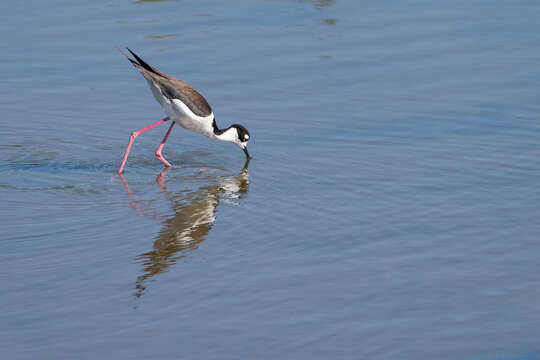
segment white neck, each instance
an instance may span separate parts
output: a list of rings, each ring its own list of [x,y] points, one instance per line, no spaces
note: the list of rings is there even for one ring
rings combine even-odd
[[[239,143],[237,129],[233,127],[226,130],[222,133],[218,135],[216,133],[215,138],[218,140],[224,141],[231,142],[236,144]]]

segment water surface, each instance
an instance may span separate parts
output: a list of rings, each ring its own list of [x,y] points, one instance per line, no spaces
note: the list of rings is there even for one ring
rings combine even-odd
[[[339,359],[538,359],[540,355],[539,207],[540,156],[539,93],[540,73],[540,5],[529,1],[456,1],[447,4],[425,1],[372,3],[359,1],[96,1],[89,3],[55,0],[47,2],[6,2],[1,5],[2,59],[0,157],[0,282],[0,344],[7,359],[180,358]],[[128,45],[155,67],[186,80],[203,93],[213,107],[219,126],[240,123],[250,129],[252,162],[245,164],[242,150],[175,128],[163,152],[175,166],[167,171],[153,154],[167,128],[158,128],[137,137],[123,177],[115,175],[130,133],[165,116],[141,77],[113,47]]]

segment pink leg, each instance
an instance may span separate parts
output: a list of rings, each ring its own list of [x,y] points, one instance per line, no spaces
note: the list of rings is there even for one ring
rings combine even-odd
[[[149,130],[170,120],[170,119],[171,118],[167,117],[166,118],[145,127],[139,130],[132,133],[131,133],[129,142],[124,155],[122,163],[118,172],[120,175],[123,171],[123,169],[127,160],[133,142],[137,136]]]
[[[175,122],[172,122],[172,123],[164,137],[161,142],[155,153],[156,157],[165,164],[166,167],[171,167],[172,165],[164,158],[162,154],[162,150],[167,139],[175,124]]]

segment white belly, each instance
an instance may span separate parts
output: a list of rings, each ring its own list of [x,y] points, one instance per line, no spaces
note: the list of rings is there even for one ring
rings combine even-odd
[[[215,137],[212,124],[214,119],[214,114],[212,113],[206,117],[202,117],[195,114],[182,102],[174,98],[171,102],[164,104],[165,111],[174,122],[188,130],[193,131],[213,139]]]
[[[149,82],[150,86],[155,97],[162,106],[169,117],[179,125],[188,130],[193,131],[215,140],[215,136],[212,125],[214,118],[214,114],[212,113],[205,117],[198,116],[194,113],[181,101],[177,99],[170,100],[162,95],[160,91],[156,86]]]

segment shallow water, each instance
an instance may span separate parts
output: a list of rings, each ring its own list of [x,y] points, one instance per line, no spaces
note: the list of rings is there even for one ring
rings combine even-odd
[[[0,283],[0,345],[5,359],[111,358],[404,359],[540,359],[539,203],[540,157],[539,89],[540,71],[540,4],[527,1],[456,1],[446,4],[427,1],[368,3],[356,1],[96,1],[88,3],[55,0],[47,2],[4,2],[1,6],[2,59],[0,157]],[[175,166],[167,171],[152,155],[167,128],[158,128],[137,137],[123,177],[115,175],[130,133],[165,116],[141,77],[113,47],[128,45],[155,67],[188,81],[210,101],[220,127],[239,122],[250,130],[252,161],[246,165],[240,149],[175,128],[163,152]]]

